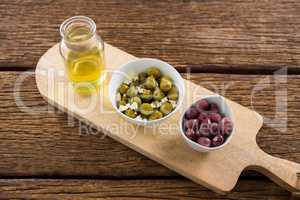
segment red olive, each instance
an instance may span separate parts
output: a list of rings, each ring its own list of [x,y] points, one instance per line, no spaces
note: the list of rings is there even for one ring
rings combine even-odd
[[[210,105],[208,101],[206,99],[202,99],[198,101],[198,103],[197,101],[195,105],[196,107],[199,111],[208,110],[209,109],[209,105]]]
[[[188,119],[193,119],[197,118],[199,113],[196,108],[192,107],[188,109],[185,114],[185,118]]]
[[[201,112],[198,117],[199,122],[201,123],[207,121],[208,118],[209,120],[209,114],[205,112]]]
[[[210,106],[210,110],[208,111],[216,113],[220,113],[220,111],[219,106],[215,103],[211,103]]]
[[[222,135],[219,135],[215,136],[212,140],[212,144],[214,147],[222,145],[224,142],[224,137]]]
[[[205,123],[210,124],[211,122],[212,121],[208,118],[206,118],[202,120],[202,123]]]
[[[219,134],[220,130],[220,128],[219,124],[215,123],[211,123],[210,126],[210,134],[214,136]]]
[[[230,122],[231,124],[231,119],[228,117],[223,117],[222,121],[224,122],[222,123],[226,123]]]
[[[221,120],[220,124],[221,128],[221,134],[223,134],[230,135],[233,129],[233,124],[229,117],[225,117]]]
[[[187,129],[185,133],[186,136],[190,139],[194,141],[196,141],[198,137],[198,134],[192,129]]]
[[[217,122],[218,124],[219,120],[220,122],[222,118],[220,114],[216,113],[212,112],[214,113],[210,113],[209,117],[210,115],[210,120],[213,122]]]
[[[185,128],[188,129],[192,129],[196,131],[199,127],[199,123],[197,119],[192,119],[188,120],[185,120],[184,125]]]
[[[205,137],[199,137],[197,141],[197,143],[203,146],[210,147],[211,143],[211,140],[209,138]]]
[[[199,130],[199,133],[203,136],[209,136],[210,134],[210,124],[208,123],[203,123],[205,122],[201,123]]]
[[[190,139],[196,142],[201,145],[208,147],[214,147],[222,145],[233,131],[233,124],[232,120],[228,117],[222,117],[222,114],[220,112],[220,107],[215,103],[210,103],[205,99],[201,99],[192,106],[186,111],[183,124],[186,136]]]

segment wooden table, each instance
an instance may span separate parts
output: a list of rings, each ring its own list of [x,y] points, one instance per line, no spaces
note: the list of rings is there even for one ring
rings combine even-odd
[[[250,171],[243,173],[234,191],[226,196],[216,194],[184,178],[94,130],[86,132],[87,128],[84,123],[69,119],[67,115],[47,105],[37,90],[34,78],[34,68],[39,58],[46,50],[59,41],[58,27],[63,20],[74,15],[87,15],[96,21],[99,34],[109,43],[139,57],[153,57],[165,60],[175,66],[185,76],[188,71],[193,72],[190,77],[193,81],[257,111],[263,115],[266,121],[257,138],[259,145],[270,154],[300,163],[300,35],[300,2],[296,0],[236,0],[220,1],[212,0],[186,1],[172,0],[168,1],[100,0],[89,0],[37,1],[1,0],[0,5],[0,159],[0,199],[17,198],[52,199],[170,199],[274,199],[282,200],[291,198],[290,194],[261,175]],[[278,81],[273,73],[283,68],[289,72],[286,81]],[[26,77],[19,88],[20,77],[25,71]],[[276,111],[277,102],[282,108]]]

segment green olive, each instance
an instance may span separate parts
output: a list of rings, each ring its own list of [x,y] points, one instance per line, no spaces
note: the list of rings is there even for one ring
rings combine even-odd
[[[139,105],[143,104],[142,103],[142,101],[140,97],[136,96],[134,97],[132,97],[129,101],[131,104],[135,102]]]
[[[121,100],[127,103],[128,101],[128,97],[125,93],[122,97],[121,95]]]
[[[160,81],[160,89],[164,92],[168,92],[172,87],[172,82],[168,77],[164,76],[163,76]]]
[[[138,92],[135,86],[130,86],[129,89],[128,89],[126,94],[130,97],[132,97],[137,96]]]
[[[119,86],[119,91],[121,94],[125,94],[129,88],[129,86],[128,85],[123,83],[124,84],[121,84],[120,88]]]
[[[164,98],[165,95],[164,94],[158,87],[156,88],[155,89],[153,93],[153,98],[156,100],[162,100],[160,99]]]
[[[122,106],[121,105],[125,106],[126,105],[126,101],[122,100],[121,100],[119,101],[118,102],[118,106]]]
[[[142,115],[140,115],[142,119],[148,119],[149,116],[141,114]]]
[[[152,91],[151,90],[143,89],[143,92],[140,96],[143,100],[148,102],[149,101],[151,100],[153,96],[152,95]]]
[[[151,104],[147,103],[143,103],[142,105],[141,103],[140,110],[141,114],[146,115],[146,116],[151,115],[154,111],[153,106],[152,108]]]
[[[163,103],[160,107],[160,111],[165,115],[167,115],[172,111],[173,107],[171,103],[167,102]]]
[[[154,120],[159,119],[163,117],[163,114],[159,111],[155,110],[157,111],[155,111],[150,115],[149,120]]]
[[[138,76],[135,76],[132,80],[132,81],[130,85],[131,86],[137,86],[141,83],[139,83],[139,79]]]
[[[178,90],[176,86],[173,86],[168,92],[168,99],[176,101],[178,98],[178,94],[179,96]]]
[[[147,76],[147,73],[146,72],[142,72],[138,74],[138,76],[140,83],[142,83],[146,80]]]
[[[145,88],[150,89],[154,89],[156,87],[157,83],[154,77],[152,76],[148,76],[150,77],[147,77],[144,84]]]
[[[152,76],[157,79],[161,76],[161,73],[159,69],[155,67],[151,67],[147,69],[147,74],[150,76]]]
[[[137,116],[137,112],[131,109],[127,109],[125,112],[125,115],[129,116],[127,117],[135,118]]]

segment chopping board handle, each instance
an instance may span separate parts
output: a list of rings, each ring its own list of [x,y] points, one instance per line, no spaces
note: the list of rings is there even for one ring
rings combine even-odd
[[[296,198],[300,198],[300,189],[299,191],[293,192],[293,196]],[[297,185],[298,183],[298,186],[300,186],[300,173],[297,173],[298,181]],[[300,187],[298,187],[298,188],[299,188]]]
[[[259,172],[265,175],[278,184],[283,187],[292,192],[300,193],[300,164],[290,161],[272,156],[263,151],[264,150],[259,149],[259,150],[256,154],[256,164],[248,167],[246,168],[249,169],[254,170]]]

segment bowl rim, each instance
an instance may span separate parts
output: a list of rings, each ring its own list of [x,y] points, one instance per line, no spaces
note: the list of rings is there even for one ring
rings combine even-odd
[[[222,145],[214,147],[207,147],[197,143],[186,136],[183,130],[183,122],[184,116],[187,110],[193,105],[200,100],[210,98],[221,98],[221,100],[225,102],[225,104],[227,107],[230,114],[231,121],[234,121],[234,117],[232,111],[230,107],[226,102],[224,97],[218,94],[214,94],[210,95],[206,95],[201,97],[197,99],[186,109],[184,111],[181,115],[179,123],[180,123],[180,132],[184,139],[201,148],[206,150],[207,152],[217,150],[222,148],[229,143],[235,133],[235,126],[233,123],[233,129],[230,135]]]
[[[181,91],[178,87],[179,92],[182,91],[182,98],[178,97],[176,108],[171,112],[167,115],[159,119],[152,120],[148,120],[131,118],[127,116],[118,109],[116,105],[116,102],[112,103],[112,95],[109,95],[109,98],[112,105],[117,112],[118,113],[123,117],[128,120],[136,124],[145,125],[150,125],[158,123],[161,121],[166,119],[178,111],[182,104],[185,96],[185,87],[184,80],[178,71],[170,64],[162,60],[154,58],[138,58],[136,59],[128,62],[122,65],[117,69],[115,71],[119,70],[122,71],[122,69],[131,64],[139,62],[148,61],[159,63],[163,64],[163,65],[167,66],[167,68],[177,74],[179,79],[179,84],[177,87],[182,84],[181,89]],[[110,79],[108,88],[109,92],[111,87],[114,75],[114,71]]]

